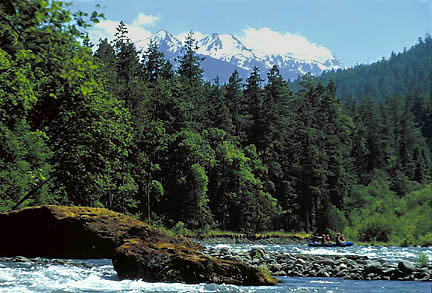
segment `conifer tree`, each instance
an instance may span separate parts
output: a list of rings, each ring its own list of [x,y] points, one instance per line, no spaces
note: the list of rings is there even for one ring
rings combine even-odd
[[[0,92],[0,113],[18,122],[5,124],[3,118],[0,124],[1,132],[6,129],[13,135],[19,128],[22,139],[16,141],[16,147],[1,133],[1,147],[8,146],[6,151],[17,148],[20,158],[18,166],[26,166],[22,174],[11,172],[16,161],[3,161],[9,156],[2,156],[1,175],[16,176],[31,175],[23,179],[29,182],[6,189],[17,191],[16,195],[27,197],[30,202],[71,203],[79,205],[94,205],[103,201],[105,186],[113,186],[112,194],[118,195],[123,185],[117,184],[124,174],[117,164],[125,158],[126,146],[129,142],[128,134],[130,130],[129,115],[119,102],[106,92],[104,86],[105,81],[89,49],[80,45],[76,39],[84,36],[80,31],[80,25],[86,27],[83,13],[77,13],[73,16],[61,1],[35,1],[13,1],[14,12],[6,16],[1,10],[0,31],[4,44],[0,50],[1,62],[3,69],[0,77],[2,85],[10,85],[9,90]],[[27,191],[36,186],[38,190],[32,194]],[[91,17],[98,17],[98,13],[93,13]],[[13,96],[16,101],[7,101]],[[27,150],[23,152],[22,147],[26,145]],[[42,186],[40,182],[49,182]]]
[[[131,41],[128,36],[128,31],[126,25],[122,22],[120,22],[115,35],[114,45],[117,61],[117,90],[114,94],[120,99],[125,101],[128,107],[133,114],[136,111],[140,102],[143,98],[143,93],[145,89],[143,84],[139,78],[142,71],[142,65],[139,60],[139,53]]]
[[[106,81],[105,88],[108,92],[112,94],[116,93],[118,88],[117,85],[118,78],[117,67],[118,69],[117,63],[117,59],[115,51],[113,46],[109,43],[106,38],[99,41],[98,47],[94,54],[95,57],[100,60],[100,74],[105,76]]]
[[[151,39],[148,47],[143,54],[143,68],[142,73],[143,79],[152,82],[159,78],[169,79],[173,76],[172,67],[171,63],[165,59],[164,54],[160,52],[158,47],[156,43]]]
[[[177,60],[179,64],[178,73],[181,78],[187,83],[191,84],[202,81],[203,74],[203,70],[200,64],[203,59],[196,54],[196,51],[198,48],[195,41],[192,30],[187,36],[184,43],[183,55],[179,58]]]
[[[248,140],[248,144],[255,144],[260,152],[264,148],[265,140],[265,132],[264,125],[265,125],[263,109],[263,92],[261,87],[262,79],[259,73],[259,69],[255,66],[250,75],[246,81],[244,92],[244,98],[247,104],[247,108],[249,119],[247,126],[249,135]]]
[[[298,147],[300,147],[298,161],[296,165],[299,169],[295,171],[297,178],[296,188],[301,196],[301,208],[303,216],[304,228],[306,231],[310,231],[316,227],[318,218],[327,213],[326,212],[328,200],[327,175],[327,170],[328,156],[327,151],[323,146],[325,139],[323,130],[321,127],[321,121],[328,113],[320,113],[320,103],[325,90],[321,83],[315,85],[315,81],[310,75],[306,75],[303,79],[302,84],[303,88],[299,93],[297,111],[298,114],[296,139],[299,143]]]
[[[240,142],[245,142],[246,138],[246,134],[247,128],[246,126],[248,118],[247,109],[247,104],[244,97],[242,89],[243,89],[242,80],[236,69],[230,77],[228,82],[225,87],[226,88],[224,101],[225,100],[228,108],[231,115],[231,119],[233,124],[233,130],[232,134],[239,139]]]
[[[219,78],[217,78],[214,85],[210,86],[208,84],[209,89],[205,91],[210,93],[207,98],[208,109],[206,115],[209,119],[209,123],[208,123],[210,127],[219,128],[230,134],[233,133],[233,127],[232,118],[228,107],[225,100],[225,88],[219,84]]]

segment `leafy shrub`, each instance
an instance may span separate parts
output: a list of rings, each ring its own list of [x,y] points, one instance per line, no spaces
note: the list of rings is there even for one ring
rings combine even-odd
[[[426,266],[428,265],[430,261],[428,256],[423,252],[420,252],[417,257],[417,261],[416,262],[418,266]]]
[[[271,275],[271,272],[267,265],[268,264],[262,263],[264,264],[261,264],[257,267],[260,271],[264,273],[264,274]]]
[[[421,188],[413,185],[410,193],[404,195],[402,198],[395,193],[389,190],[387,182],[384,186],[379,186],[379,180],[374,180],[369,186],[356,189],[356,195],[367,201],[362,208],[350,209],[353,211],[348,215],[351,225],[345,228],[344,232],[347,238],[367,242],[386,242],[396,245],[401,245],[405,246],[414,245],[432,245],[432,234],[429,229],[432,225],[432,216],[430,212],[432,205],[432,199],[430,195],[431,185],[425,185]],[[356,202],[351,199],[351,203]]]
[[[347,225],[348,223],[342,211],[341,211],[331,204],[328,209],[328,224],[331,229],[337,232],[344,231],[344,229]]]
[[[176,235],[180,235],[181,236],[185,235],[186,230],[185,227],[184,223],[182,221],[178,221],[180,222],[177,222],[173,229],[173,230]]]
[[[359,240],[367,242],[373,242],[377,241],[382,242],[388,242],[389,238],[392,228],[391,223],[389,223],[379,216],[379,217],[370,218],[365,224],[360,227],[359,232]]]
[[[426,234],[419,237],[418,242],[417,244],[423,246],[432,246],[432,232],[430,232]]]
[[[345,227],[344,231],[345,239],[348,240],[348,239],[353,240],[359,240],[358,230],[354,227],[348,226],[349,227]]]

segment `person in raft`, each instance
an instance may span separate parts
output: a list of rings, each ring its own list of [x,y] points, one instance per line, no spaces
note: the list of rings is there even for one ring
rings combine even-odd
[[[329,240],[328,235],[324,234],[322,234],[321,243],[324,244],[328,244],[329,242]]]
[[[337,233],[336,240],[336,244],[338,245],[344,242],[345,241],[344,238],[343,234]]]
[[[322,237],[320,236],[316,233],[312,236],[312,242],[318,243],[322,241]]]

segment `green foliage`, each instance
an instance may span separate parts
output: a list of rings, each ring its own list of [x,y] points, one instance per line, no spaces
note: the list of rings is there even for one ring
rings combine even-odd
[[[85,31],[89,21],[97,23],[103,14],[81,12],[71,13],[62,1],[18,0],[0,9],[0,210],[7,210],[22,201],[24,205],[51,203],[100,206],[128,213],[161,227],[175,227],[176,232],[185,235],[191,229],[199,230],[218,229],[240,231],[249,234],[267,230],[322,231],[344,231],[348,238],[365,241],[385,241],[402,245],[431,244],[430,189],[432,162],[431,158],[430,91],[422,82],[431,74],[425,72],[424,56],[431,43],[430,36],[408,51],[376,64],[343,71],[326,73],[320,80],[307,74],[296,85],[286,82],[275,65],[267,74],[267,82],[264,86],[257,67],[244,83],[235,70],[227,84],[204,82],[193,34],[189,34],[183,54],[177,61],[177,73],[153,42],[143,53],[138,51],[127,35],[127,26],[121,21],[113,43],[102,39],[93,55]],[[297,87],[294,93],[289,87]]]
[[[423,252],[420,252],[417,257],[417,262],[416,260],[417,266],[419,266],[420,267],[429,265],[431,261],[427,255]]]
[[[0,24],[0,33],[6,42],[1,44],[0,62],[4,69],[0,74],[0,79],[3,86],[0,92],[0,111],[2,117],[9,117],[0,121],[2,151],[0,172],[2,178],[8,178],[3,187],[2,198],[17,202],[20,196],[33,195],[26,203],[70,203],[93,205],[103,194],[101,187],[116,180],[118,160],[123,156],[128,139],[129,126],[128,121],[129,115],[116,100],[112,99],[100,86],[97,67],[89,50],[80,46],[75,38],[83,36],[78,27],[72,24],[72,16],[78,19],[78,26],[86,27],[83,19],[87,14],[70,15],[61,1],[34,1],[14,1],[15,14],[4,15]],[[98,13],[90,15],[93,21],[97,21]],[[49,182],[42,185],[43,180]]]
[[[179,221],[180,222],[177,222],[175,226],[174,226],[172,230],[173,230],[175,234],[180,236],[184,236],[186,231],[185,226],[183,222]]]
[[[360,209],[352,210],[349,216],[352,226],[345,228],[344,234],[348,237],[365,242],[388,242],[397,245],[427,245],[430,237],[430,229],[432,225],[432,215],[429,213],[432,206],[432,200],[430,196],[431,185],[427,185],[418,190],[412,191],[400,198],[393,192],[389,190],[387,181],[387,186],[383,189],[381,185],[370,186],[364,189],[363,193],[368,193],[368,195],[362,195],[365,201]]]
[[[329,228],[334,231],[344,231],[345,227],[349,226],[348,225],[348,222],[343,212],[337,208],[333,205],[330,205],[327,212],[328,224]]]
[[[420,236],[417,243],[416,244],[423,246],[432,246],[432,232],[428,232],[425,234]]]
[[[426,35],[424,39],[419,38],[419,42],[408,50],[397,54],[392,52],[391,56],[386,60],[384,59],[370,65],[358,65],[350,69],[334,71],[323,74],[320,79],[324,81],[335,80],[338,87],[337,92],[339,97],[346,97],[350,96],[356,99],[360,99],[366,97],[370,97],[376,100],[383,99],[396,93],[404,95],[414,93],[424,94],[430,96],[431,92],[430,83],[431,78],[430,61],[430,53],[432,49],[432,40],[430,35]]]
[[[272,274],[270,270],[266,264],[264,263],[260,265],[259,264],[258,269],[265,274],[269,275],[273,275]]]
[[[179,66],[178,73],[181,78],[187,83],[191,85],[195,82],[200,82],[202,78],[203,70],[200,66],[200,63],[203,59],[197,56],[195,52],[198,48],[195,41],[192,30],[187,36],[184,43],[184,48],[183,55],[178,60]]]

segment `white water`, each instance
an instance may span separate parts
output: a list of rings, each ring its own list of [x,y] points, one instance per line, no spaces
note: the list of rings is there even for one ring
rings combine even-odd
[[[228,285],[202,284],[195,285],[158,283],[150,283],[142,281],[125,280],[119,281],[110,260],[106,259],[100,260],[68,260],[63,264],[58,264],[53,260],[37,259],[37,262],[11,262],[0,259],[0,292],[16,293],[39,292],[68,292],[72,293],[79,292],[144,292],[329,292],[387,292],[391,293],[406,292],[431,292],[431,282],[368,281],[353,281],[334,278],[281,278],[282,284],[272,287],[243,287]],[[269,250],[290,253],[317,254],[358,254],[382,258],[392,262],[402,259],[415,260],[419,252],[423,252],[432,260],[432,248],[412,248],[356,247],[345,250],[330,248],[311,249],[304,245],[276,245],[268,246],[246,245],[224,245],[226,249],[241,250],[247,250],[253,247],[259,247]]]
[[[432,247],[396,247],[392,246],[388,247],[376,246],[356,246],[356,245],[349,247],[335,247],[323,248],[309,247],[306,245],[260,245],[238,244],[229,245],[225,244],[218,244],[216,245],[209,245],[209,247],[224,248],[235,251],[246,251],[252,248],[261,248],[270,251],[276,251],[282,253],[307,254],[308,255],[356,255],[366,256],[371,259],[376,258],[384,259],[386,261],[390,263],[395,263],[403,260],[407,260],[416,263],[419,253],[423,253],[432,261]]]

